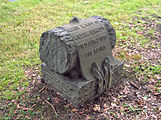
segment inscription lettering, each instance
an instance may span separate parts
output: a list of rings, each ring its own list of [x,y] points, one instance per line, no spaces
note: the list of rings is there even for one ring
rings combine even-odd
[[[88,52],[85,53],[85,57],[88,58],[86,57],[90,57],[95,54],[98,54],[108,48],[106,46],[104,43],[102,46],[95,48],[92,52],[92,50]]]
[[[83,49],[90,46],[97,44],[99,42],[103,41],[107,39],[107,35],[104,35],[95,39],[89,40],[91,41],[81,43],[78,47],[79,49]]]
[[[100,27],[95,29],[89,31],[89,32],[91,35],[102,31],[106,29],[104,27]]]
[[[79,26],[82,28],[88,27],[89,26],[94,25],[94,22],[90,22],[82,25]]]
[[[68,32],[71,32],[81,29],[77,26],[73,27],[67,29]]]
[[[91,22],[79,25],[80,26],[75,26],[67,29],[68,32],[72,32],[80,29],[81,28],[85,28],[99,23],[99,21],[93,21],[95,22]]]
[[[98,27],[98,28],[90,30],[90,31],[83,32],[79,34],[78,34],[73,37],[75,41],[76,40],[81,39],[89,36],[90,35],[95,34],[104,30],[106,29],[103,27]]]
[[[89,36],[89,33],[87,32],[82,32],[84,33],[77,34],[77,35],[73,37],[75,41],[76,40],[81,39]]]
[[[107,30],[103,22],[98,19],[92,18],[93,17],[84,20],[80,20],[77,22],[71,22],[70,25],[65,25],[64,27],[67,31],[71,37],[74,42],[75,42],[76,48],[78,50],[78,54],[79,56],[81,69],[83,76],[89,80],[93,79],[93,75],[91,73],[91,66],[93,63],[94,62],[99,65],[101,65],[103,60],[109,55],[111,54],[109,50],[111,48],[109,43],[110,41],[109,35]]]
[[[107,46],[103,45],[99,47],[94,49],[94,54],[100,53],[102,51],[106,49],[106,47]]]
[[[86,53],[85,52],[85,57],[89,57],[93,55],[93,53],[94,52],[90,51]]]

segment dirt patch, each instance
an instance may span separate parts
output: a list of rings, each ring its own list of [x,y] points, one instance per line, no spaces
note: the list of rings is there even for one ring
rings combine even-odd
[[[36,103],[30,106],[34,106],[34,109],[40,109],[40,105],[43,114],[38,113],[37,118],[42,118],[42,115],[44,118],[51,119],[55,119],[62,120],[67,119],[65,120],[71,119],[75,120],[84,119],[107,119],[105,118],[111,119],[115,119],[119,118],[124,119],[133,119],[137,117],[137,118],[146,119],[148,118],[155,119],[159,118],[161,114],[161,110],[160,105],[161,107],[161,101],[160,94],[153,91],[153,87],[155,87],[150,84],[147,84],[139,81],[136,79],[131,79],[126,77],[128,76],[123,76],[122,80],[121,80],[120,84],[110,89],[109,89],[100,96],[92,101],[88,102],[80,107],[78,110],[78,108],[74,108],[71,103],[68,102],[61,97],[58,93],[39,81],[36,81],[34,84],[30,85],[35,87],[30,91],[30,95],[31,100],[35,101],[34,96],[40,96],[36,98]],[[58,116],[56,116],[53,107],[49,104],[52,104],[56,110]],[[45,102],[46,100],[50,103]]]

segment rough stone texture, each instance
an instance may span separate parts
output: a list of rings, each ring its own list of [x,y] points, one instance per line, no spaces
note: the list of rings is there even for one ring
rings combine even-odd
[[[44,62],[45,62],[49,69],[56,71],[54,72],[62,73],[66,73],[73,69],[77,69],[79,65],[78,60],[78,55],[77,51],[76,46],[72,38],[67,31],[65,31],[63,27],[57,27],[57,28],[49,30],[43,33],[40,39],[40,45],[39,49],[40,55],[40,59]],[[116,37],[115,32],[113,28],[110,24],[110,22],[106,19],[98,16],[94,16],[91,18],[94,18],[102,22],[106,29],[109,36],[109,38],[111,41],[111,47],[112,49],[115,45],[116,41]]]
[[[73,18],[70,22],[76,22],[68,25],[49,30],[43,33],[40,39],[40,48],[39,50],[40,54],[40,58],[43,62],[41,66],[42,68],[42,81],[49,85],[53,89],[57,90],[61,95],[69,101],[73,103],[74,106],[78,107],[85,102],[95,98],[104,92],[108,88],[110,88],[118,82],[123,68],[123,62],[115,59],[112,55],[112,49],[115,45],[116,41],[116,35],[114,30],[110,23],[107,19],[98,16],[94,16],[90,18],[92,19],[87,19],[81,22],[78,20],[81,20],[77,18]],[[72,30],[77,24],[82,25],[87,25],[86,28],[82,27],[82,28],[73,32],[66,31],[66,30]],[[86,30],[91,30],[87,32],[96,31],[91,34],[82,38],[82,33],[86,33]],[[87,48],[80,46],[88,42],[95,43],[90,45],[85,47]],[[91,52],[92,50],[92,55],[85,54]],[[97,28],[102,28],[103,30],[101,31]],[[94,26],[89,26],[90,23]],[[88,78],[88,75],[93,76]],[[83,69],[87,67],[89,69]],[[93,50],[98,50],[97,52]],[[86,77],[84,73],[86,73]],[[99,35],[98,33],[99,30]]]
[[[78,107],[87,101],[89,101],[95,98],[99,95],[97,92],[98,87],[97,82],[97,80],[93,79],[94,80],[87,81],[82,78],[73,79],[69,77],[64,76],[52,71],[47,67],[45,63],[42,63],[41,67],[42,69],[42,79],[46,84],[50,86],[51,89],[53,89],[57,90],[60,94],[62,96],[68,100],[70,102],[76,107]],[[111,87],[117,84],[117,81],[119,81],[121,72],[123,67],[123,62],[119,61],[115,59],[115,64],[112,65],[112,69],[113,73],[112,81],[113,82]]]
[[[77,79],[77,80],[66,77],[65,77],[50,70],[48,68],[45,63],[42,63],[41,68],[42,66],[42,78],[46,84],[50,86],[51,88],[56,90],[65,98],[70,102],[72,102],[73,105],[77,107],[82,104],[88,100],[89,100],[95,96],[96,92],[96,82],[95,80],[87,81],[81,79]]]
[[[50,69],[55,71],[59,73],[63,73],[68,72],[74,65],[75,67],[77,54],[75,47],[75,45],[72,39],[73,38],[70,38],[68,33],[62,28],[57,28],[50,30],[43,33],[40,39],[40,59],[45,62]]]

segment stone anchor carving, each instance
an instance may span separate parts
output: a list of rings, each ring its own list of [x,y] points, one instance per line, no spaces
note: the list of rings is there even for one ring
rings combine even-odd
[[[81,20],[76,17],[72,18],[69,24],[64,25],[47,31],[43,33],[40,39],[40,47],[39,51],[40,53],[40,58],[43,62],[41,66],[42,68],[42,81],[44,82],[52,88],[57,90],[65,98],[76,106],[79,106],[85,102],[95,98],[105,91],[106,89],[111,87],[118,82],[123,68],[123,62],[115,59],[112,55],[112,48],[114,48],[116,41],[116,37],[115,32],[109,21],[107,19],[97,16],[86,18]]]

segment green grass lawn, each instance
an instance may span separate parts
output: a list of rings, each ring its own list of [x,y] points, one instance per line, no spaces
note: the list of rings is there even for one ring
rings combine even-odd
[[[6,109],[4,113],[0,111],[0,119],[16,119],[15,114],[15,110],[17,106],[14,101],[22,101],[26,102],[30,98],[23,99],[22,96],[27,94],[26,90],[29,86],[33,79],[29,79],[25,74],[25,70],[28,68],[33,68],[38,65],[39,74],[40,76],[40,66],[41,62],[39,58],[39,41],[40,37],[43,32],[61,25],[67,24],[72,17],[76,16],[80,18],[84,18],[92,16],[101,16],[109,20],[116,31],[117,35],[117,45],[116,47],[117,53],[115,57],[125,62],[125,69],[131,69],[136,72],[135,77],[144,81],[148,81],[152,79],[156,79],[161,73],[161,69],[160,65],[161,61],[159,59],[154,62],[154,64],[147,60],[142,60],[142,55],[138,53],[130,55],[128,49],[133,50],[137,47],[137,51],[141,50],[147,47],[146,44],[150,42],[151,38],[147,36],[147,34],[152,35],[156,30],[151,28],[146,31],[146,35],[139,33],[143,31],[147,21],[139,18],[145,18],[152,21],[156,19],[157,24],[161,24],[161,22],[157,20],[159,18],[153,16],[161,17],[161,4],[160,0],[20,0],[13,2],[9,2],[6,0],[0,0],[0,109]],[[20,116],[16,117],[19,119],[25,119],[26,112],[19,112]],[[151,47],[155,49],[161,46],[159,44],[155,45],[151,44]],[[156,88],[157,92],[160,92],[160,88],[158,88],[160,81],[158,81]],[[31,119],[34,115],[30,110],[29,119]],[[126,43],[128,40],[130,44]],[[41,112],[41,109],[37,111]]]

